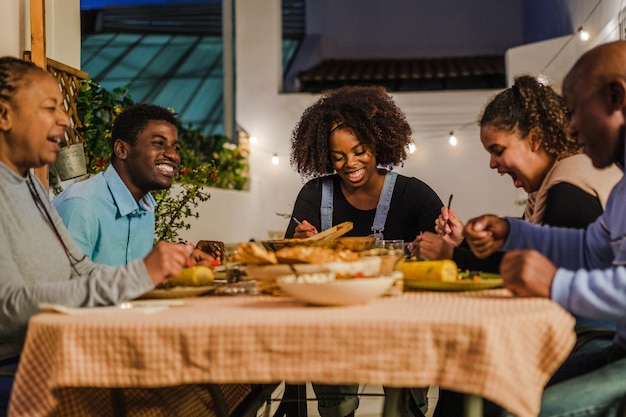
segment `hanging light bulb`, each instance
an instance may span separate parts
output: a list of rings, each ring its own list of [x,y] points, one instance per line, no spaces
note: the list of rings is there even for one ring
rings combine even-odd
[[[411,154],[415,153],[416,149],[416,145],[413,141],[409,143],[408,148],[408,153]]]
[[[253,145],[257,143],[257,138],[254,136],[250,136],[249,139],[249,143]]]
[[[456,146],[458,142],[457,138],[455,136],[453,131],[451,131],[450,134],[448,141],[451,146]]]
[[[590,39],[590,35],[588,31],[584,30],[582,26],[578,28],[578,32],[580,40],[585,42],[589,40]]]
[[[278,156],[275,152],[272,157],[271,161],[273,165],[278,165],[280,161]]]

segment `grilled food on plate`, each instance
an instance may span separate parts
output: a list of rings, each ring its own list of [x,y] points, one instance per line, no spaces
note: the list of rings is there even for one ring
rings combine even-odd
[[[347,262],[359,260],[360,256],[357,252],[344,249],[332,249],[327,247],[309,246],[294,246],[290,247],[285,247],[275,252],[276,257],[280,263],[305,263],[320,264],[330,262]]]
[[[275,254],[267,250],[263,247],[253,242],[247,243],[240,243],[236,249],[232,256],[232,261],[237,262],[253,264],[277,264],[277,260]]]
[[[328,247],[302,245],[285,247],[274,252],[269,251],[257,244],[253,243],[240,243],[232,257],[232,261],[250,264],[274,264],[303,263],[319,264],[330,262],[355,261],[360,258],[359,253],[345,249],[332,249]]]

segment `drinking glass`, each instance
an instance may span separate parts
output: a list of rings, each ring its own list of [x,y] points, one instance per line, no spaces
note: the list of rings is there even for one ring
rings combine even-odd
[[[404,240],[380,240],[380,239],[375,241],[374,246],[376,248],[381,248],[386,249],[390,251],[404,251]]]

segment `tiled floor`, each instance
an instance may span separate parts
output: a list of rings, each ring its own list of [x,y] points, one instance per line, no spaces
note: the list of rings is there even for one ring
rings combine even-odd
[[[371,385],[360,386],[360,392],[366,394],[360,397],[360,405],[356,412],[356,417],[380,417],[383,405],[383,392],[382,387]],[[272,416],[279,404],[279,400],[282,396],[284,385],[280,385],[274,392],[272,396],[273,400],[268,414],[266,409],[259,410],[258,417]],[[438,387],[431,387],[428,393],[429,409],[425,417],[431,417],[438,397]],[[317,404],[314,400],[310,400],[307,405],[308,417],[320,417],[317,408]],[[309,383],[307,386],[307,398],[316,398]]]

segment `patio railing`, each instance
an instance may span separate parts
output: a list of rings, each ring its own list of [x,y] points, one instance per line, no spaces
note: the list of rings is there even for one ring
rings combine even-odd
[[[79,117],[76,105],[76,98],[80,89],[81,82],[87,79],[88,75],[86,72],[79,70],[57,61],[47,58],[47,70],[57,81],[62,93],[64,102],[64,106],[71,120],[72,129],[68,129],[68,144],[79,143],[83,141],[76,132],[75,128],[82,127],[82,123]],[[24,51],[24,59],[31,60],[31,55],[30,51]]]

